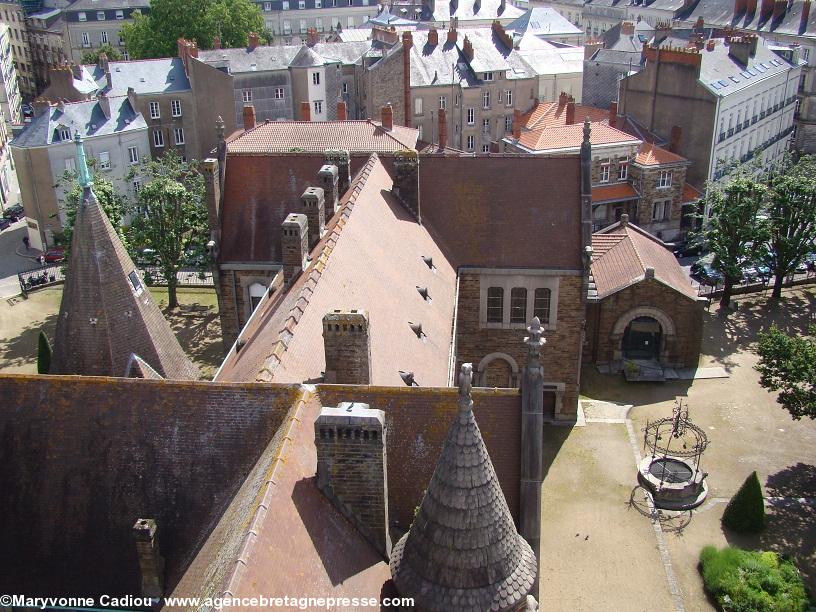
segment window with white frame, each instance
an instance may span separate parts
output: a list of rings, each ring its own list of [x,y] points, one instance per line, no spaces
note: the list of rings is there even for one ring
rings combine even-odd
[[[659,175],[658,188],[669,188],[672,184],[672,171],[668,170],[661,170]]]
[[[99,163],[101,169],[108,169],[111,167],[110,158],[109,152],[104,151],[99,153]]]
[[[291,32],[291,24],[290,20],[284,18],[282,27],[284,35],[289,35]],[[288,9],[288,3],[284,1],[284,9]]]
[[[442,109],[447,109],[447,96],[440,96],[439,99],[439,108]]]
[[[512,132],[513,126],[513,117],[512,115],[508,115],[506,116],[505,117],[505,132]]]
[[[600,167],[600,182],[603,183],[609,182],[610,174],[610,163],[603,163]]]
[[[306,0],[299,0],[298,5],[298,9],[302,9],[301,10],[306,8],[305,1]]]
[[[108,44],[109,42],[108,32],[103,30],[100,34],[100,40],[101,44]]]
[[[132,181],[132,185],[135,196],[136,194],[137,196],[141,188],[141,181],[138,179],[136,179]]]
[[[173,117],[178,117],[182,116],[181,101],[176,99],[171,100],[171,113]]]
[[[174,128],[174,136],[176,145],[181,145],[185,144],[183,128]]]
[[[422,115],[423,113],[423,101],[421,97],[418,97],[414,98],[414,114],[417,115]]]
[[[512,90],[505,90],[505,105],[509,107],[513,105],[513,94]]]
[[[652,219],[654,221],[662,221],[668,219],[670,215],[671,207],[671,200],[662,200],[653,202]]]
[[[460,98],[458,93],[454,95],[454,106],[458,108],[459,106]]]
[[[124,19],[124,14],[123,10],[116,10],[115,16],[117,20],[121,20]]]
[[[289,4],[288,0],[283,0],[282,3],[282,10],[289,10],[290,7]]]
[[[158,102],[149,102],[149,111],[151,119],[155,119],[160,118],[160,108]]]
[[[499,90],[497,94],[497,101],[500,105],[503,101],[503,90]]]
[[[486,117],[483,121],[482,132],[486,135],[490,135],[490,119]]]
[[[489,153],[490,151],[490,145],[487,144],[483,144],[482,147],[482,153]]]
[[[467,124],[470,125],[474,125],[475,121],[475,109],[473,108],[468,108],[467,111]]]
[[[485,72],[483,76],[483,80],[488,82],[494,80],[494,77],[493,72]]]
[[[84,32],[81,34],[82,46],[85,47],[90,47],[91,45],[90,40],[90,36],[88,32]]]
[[[483,108],[487,109],[490,108],[490,91],[488,90],[483,92]]]
[[[274,97],[278,100],[283,100],[284,98],[284,88],[275,88]]]
[[[153,142],[155,147],[159,148],[164,146],[164,135],[162,129],[158,129],[153,131]]]
[[[318,72],[313,72],[312,75],[312,81],[313,85],[319,85],[320,83],[320,73]]]
[[[104,21],[106,18],[105,12],[103,11],[98,11],[96,15],[97,17],[97,21]]]
[[[474,136],[472,135],[468,135],[466,139],[467,147],[467,151],[472,152],[474,149]]]
[[[252,101],[252,91],[246,89],[242,91],[242,99],[244,103],[247,103]]]
[[[71,132],[69,127],[59,126],[58,131],[59,141],[67,141],[71,139]]]
[[[268,12],[270,12],[272,9],[272,3],[270,2],[264,2],[263,5],[263,11]]]
[[[267,289],[263,284],[255,282],[248,287],[250,307],[251,311],[254,311],[266,293]]]
[[[317,9],[322,8],[322,0],[315,0],[315,8]]]
[[[76,172],[76,165],[75,158],[73,157],[69,157],[64,160],[65,169],[70,172]]]
[[[138,147],[128,147],[128,159],[130,164],[137,164],[139,161]]]
[[[354,28],[355,26],[355,20],[354,16],[348,16],[347,19],[347,27],[350,28]],[[349,0],[349,6],[351,6],[351,0]]]
[[[315,114],[318,115],[322,114],[323,110],[323,101],[321,100],[315,100],[313,104]]]
[[[618,168],[618,180],[621,181],[628,179],[628,163],[624,161],[619,163]]]
[[[79,12],[78,15],[78,21],[82,22],[87,21],[87,16],[85,12]]]
[[[307,20],[305,19],[300,19],[299,22],[299,28],[301,33],[305,33],[307,30]]]
[[[321,17],[316,17],[315,20],[315,27],[318,32],[322,32],[324,31],[322,19]]]

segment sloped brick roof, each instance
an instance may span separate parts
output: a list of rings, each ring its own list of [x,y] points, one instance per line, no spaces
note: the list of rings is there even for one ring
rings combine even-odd
[[[683,188],[682,194],[682,198],[683,202],[693,202],[698,200],[703,197],[703,193],[699,190],[693,186],[688,183],[684,183]]]
[[[635,159],[635,163],[646,166],[663,165],[681,163],[687,163],[687,159],[668,150],[650,143],[644,141],[639,148]]]
[[[598,297],[601,299],[645,279],[647,268],[653,268],[655,279],[691,299],[697,299],[697,292],[691,285],[690,280],[673,255],[660,240],[640,228],[629,223],[625,224],[619,222],[592,235],[593,252],[591,270],[596,285]]]
[[[578,149],[583,141],[583,122],[569,125],[558,125],[547,127],[539,127],[527,132],[522,132],[518,143],[530,151],[538,151],[572,149]],[[594,146],[630,142],[637,142],[632,136],[603,123],[591,123],[590,143]]]
[[[313,122],[307,121],[271,121],[262,123],[232,139],[227,146],[228,154],[305,151],[322,153],[327,149],[343,149],[353,153],[363,152],[392,153],[396,151],[416,148],[418,137],[418,130],[396,125],[390,130],[385,130],[380,123],[369,120]]]
[[[566,105],[556,102],[543,102],[539,103],[522,116],[522,126],[529,130],[543,127],[566,126]],[[585,117],[589,117],[591,123],[608,123],[609,115],[609,110],[579,104],[575,104],[575,121],[582,124]]]
[[[636,198],[640,196],[631,184],[623,182],[614,184],[598,186],[592,188],[592,203],[612,202]]]

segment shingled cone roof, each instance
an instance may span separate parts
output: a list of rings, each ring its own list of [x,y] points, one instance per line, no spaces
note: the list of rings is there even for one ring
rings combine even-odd
[[[122,377],[126,375],[131,354],[135,353],[160,375],[169,379],[199,379],[201,374],[184,353],[173,332],[147,288],[138,276],[136,268],[95,196],[86,163],[81,137],[77,134],[77,164],[83,195],[76,215],[67,276],[61,303],[50,373]]]
[[[472,366],[464,363],[460,377],[459,411],[449,431],[432,478],[410,531],[393,548],[390,564],[393,579],[402,596],[413,597],[418,610],[524,610],[537,573],[536,558],[531,548],[517,531],[474,416],[470,394]]]

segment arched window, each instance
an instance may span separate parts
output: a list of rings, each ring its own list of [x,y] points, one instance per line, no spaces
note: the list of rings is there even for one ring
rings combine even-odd
[[[262,284],[256,282],[249,286],[250,310],[254,311],[262,299],[266,292],[266,287]]]
[[[547,288],[539,288],[535,290],[534,299],[533,316],[539,318],[539,321],[543,324],[549,323],[550,313],[551,290]]]
[[[516,287],[511,289],[510,316],[510,323],[526,323],[527,307],[527,289],[522,287]]]
[[[501,323],[503,320],[503,287],[489,287],[487,293],[487,323]]]

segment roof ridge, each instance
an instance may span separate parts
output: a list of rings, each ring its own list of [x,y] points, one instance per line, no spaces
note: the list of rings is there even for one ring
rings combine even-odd
[[[339,216],[331,232],[319,246],[319,256],[311,258],[314,263],[299,291],[298,298],[290,309],[289,314],[278,334],[278,339],[273,345],[256,377],[256,382],[271,382],[276,368],[281,361],[283,353],[287,350],[294,335],[294,330],[302,316],[328,263],[329,258],[356,204],[357,199],[364,187],[375,165],[380,163],[378,155],[373,152],[353,180],[345,196],[346,201],[338,212]],[[312,253],[318,250],[315,248]]]
[[[636,243],[629,234],[629,228],[628,223],[623,229],[636,255],[638,263],[639,263],[645,274],[646,266],[639,250]]]

